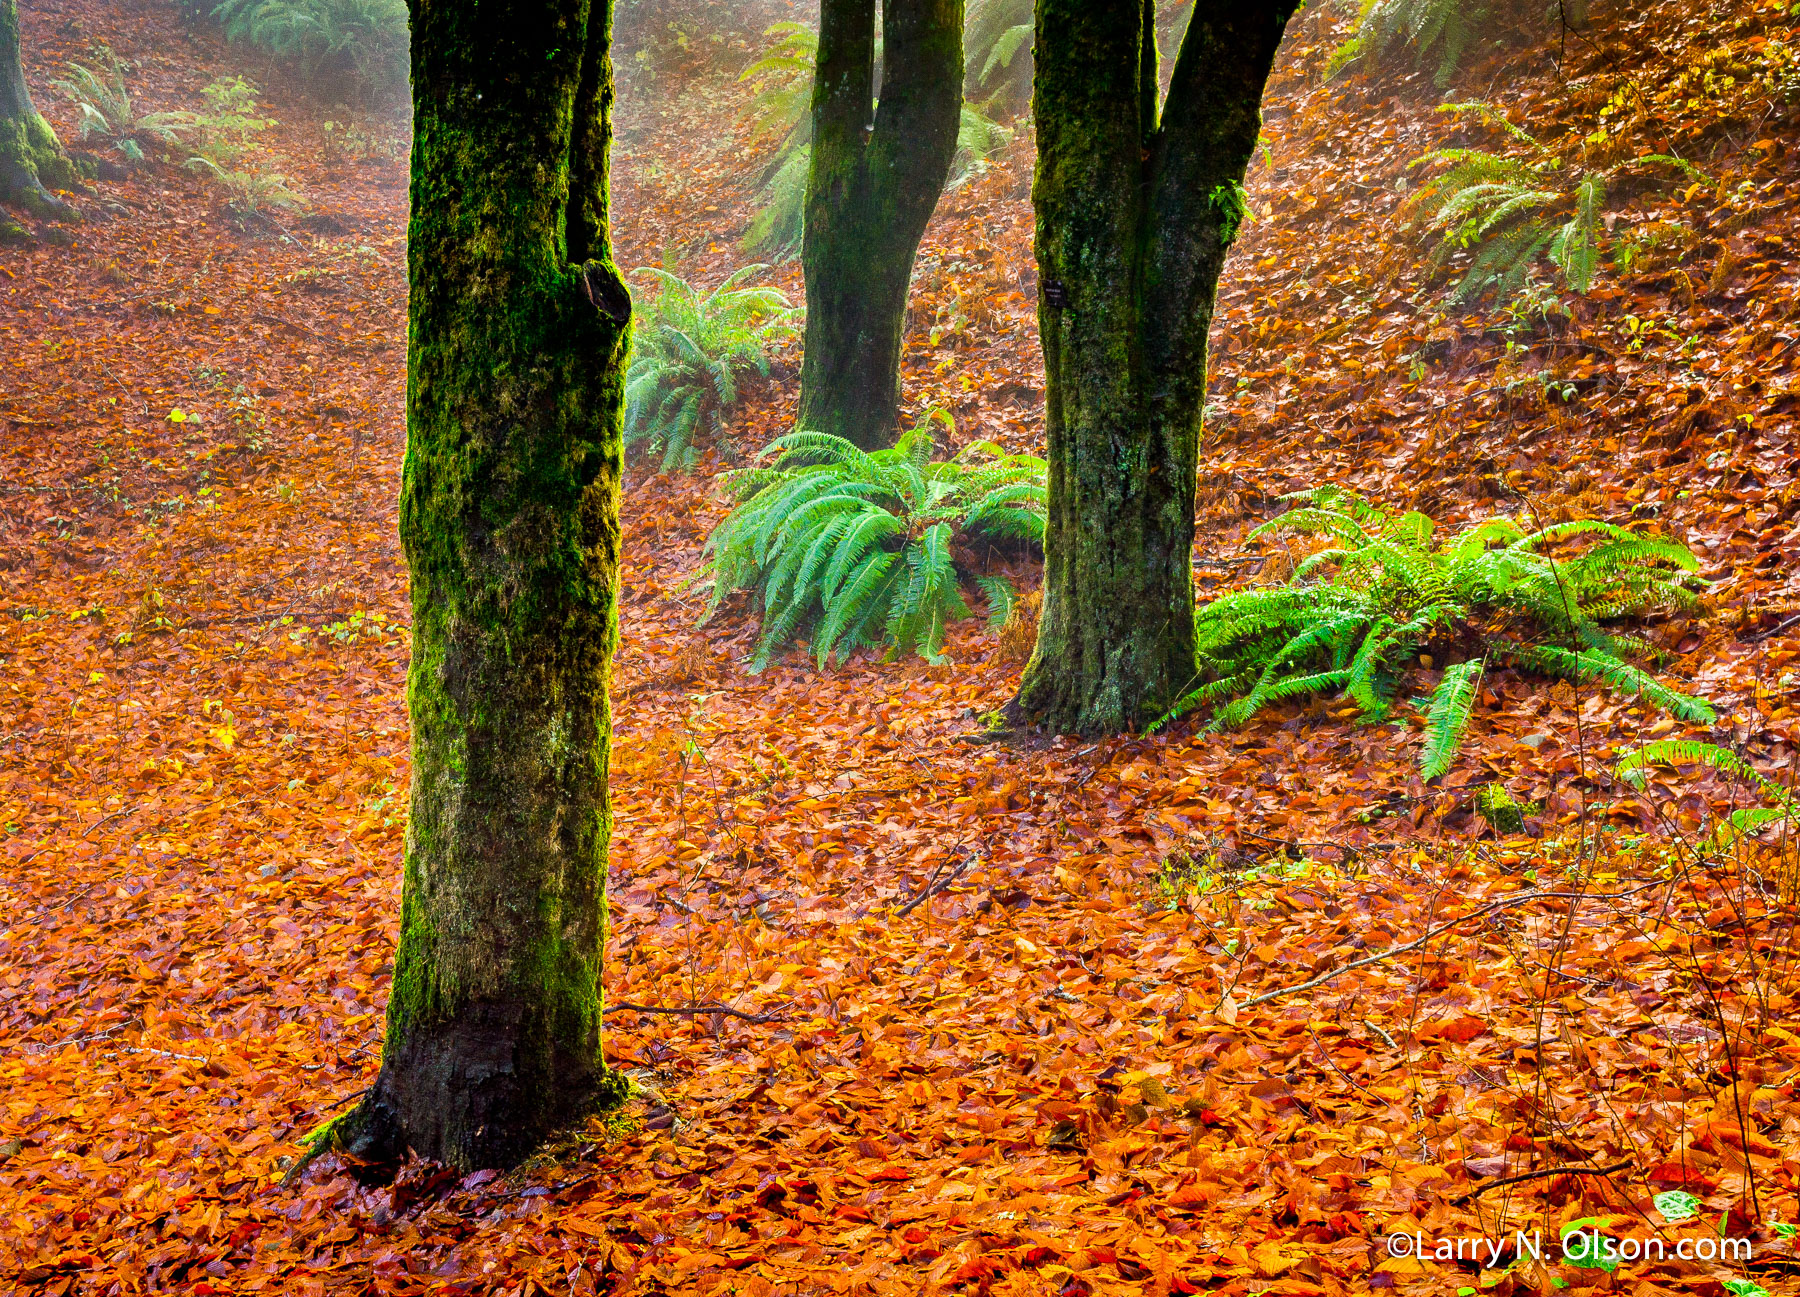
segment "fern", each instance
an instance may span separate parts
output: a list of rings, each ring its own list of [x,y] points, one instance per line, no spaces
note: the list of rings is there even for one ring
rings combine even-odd
[[[1769,805],[1735,809],[1698,847],[1701,856],[1716,854],[1728,847],[1737,837],[1753,834],[1773,824],[1790,824],[1800,816],[1800,799],[1785,786],[1768,777],[1738,753],[1715,744],[1696,740],[1655,740],[1626,752],[1614,767],[1617,774],[1640,789],[1647,784],[1647,767],[1660,764],[1695,764],[1709,766],[1754,787]]]
[[[745,282],[767,268],[753,264],[734,273],[708,293],[666,269],[648,268],[634,272],[655,284],[655,294],[638,297],[633,358],[626,379],[625,445],[661,455],[661,472],[690,471],[697,464],[702,436],[709,437],[728,451],[724,416],[737,399],[737,375],[749,368],[767,374],[769,349],[795,335],[799,313],[782,293],[770,287],[746,287]]]
[[[1423,753],[1420,761],[1421,775],[1427,779],[1439,777],[1448,771],[1460,746],[1471,717],[1484,665],[1480,660],[1472,660],[1447,668],[1435,692],[1425,724]]]
[[[1627,658],[1648,655],[1649,645],[1600,623],[1668,611],[1694,611],[1705,583],[1696,575],[1697,561],[1685,547],[1591,519],[1528,532],[1513,518],[1491,518],[1440,540],[1434,521],[1421,513],[1388,514],[1340,488],[1322,488],[1285,497],[1295,508],[1250,533],[1254,538],[1278,533],[1326,538],[1327,546],[1298,565],[1288,585],[1226,593],[1196,614],[1196,650],[1206,681],[1179,701],[1160,724],[1201,706],[1213,706],[1213,728],[1240,726],[1273,702],[1309,693],[1342,692],[1370,722],[1387,718],[1406,672],[1424,650],[1450,660],[1427,711],[1421,765],[1428,779],[1448,771],[1466,735],[1485,660],[1499,660],[1544,675],[1603,685],[1695,722],[1712,719],[1707,703],[1666,686]]]
[[[1604,209],[1609,185],[1620,170],[1650,164],[1671,167],[1690,177],[1700,175],[1689,163],[1666,155],[1648,155],[1613,168],[1576,170],[1545,145],[1484,102],[1446,104],[1438,111],[1478,115],[1484,124],[1501,130],[1513,148],[1508,154],[1469,148],[1441,148],[1426,152],[1409,165],[1441,167],[1408,204],[1417,221],[1440,238],[1427,264],[1428,272],[1440,269],[1462,253],[1470,253],[1468,266],[1450,292],[1451,303],[1461,306],[1489,294],[1504,304],[1520,297],[1533,286],[1533,273],[1540,258],[1554,265],[1566,287],[1583,295],[1593,287],[1605,240]]]
[[[71,102],[79,116],[78,138],[85,141],[96,136],[105,139],[134,161],[143,159],[145,145],[174,145],[180,142],[182,132],[195,124],[192,113],[167,112],[138,115],[124,80],[125,65],[109,48],[99,49],[101,66],[97,67],[71,62],[68,77],[53,84]]]
[[[249,44],[278,59],[293,62],[310,78],[347,78],[375,92],[393,92],[407,85],[409,54],[408,16],[405,0],[223,0],[213,11],[229,40]]]
[[[933,461],[933,424],[953,425],[942,411],[925,416],[891,448],[869,453],[838,437],[801,430],[775,440],[758,457],[765,464],[729,474],[724,481],[739,503],[708,539],[702,577],[712,585],[707,620],[735,590],[753,591],[762,614],[762,632],[750,666],[759,671],[797,634],[810,627],[812,654],[821,666],[863,645],[886,645],[890,658],[912,653],[940,662],[948,623],[970,614],[955,550],[958,537],[1041,537],[1044,523],[1044,461],[1007,453],[991,443],[976,442],[948,461]],[[998,575],[975,575],[995,624],[1004,620],[1017,595],[1008,581]]]
[[[803,143],[810,134],[810,106],[818,43],[817,33],[800,22],[780,22],[768,28],[764,35],[773,39],[764,54],[740,75],[740,81],[756,83],[756,91],[747,114],[756,138],[777,138]],[[796,140],[795,132],[805,133]]]
[[[1500,0],[1498,7],[1489,0],[1364,0],[1355,33],[1333,53],[1327,64],[1327,76],[1334,76],[1366,57],[1378,63],[1404,47],[1412,49],[1416,67],[1434,63],[1434,80],[1441,90],[1451,82],[1469,50],[1494,37],[1502,26],[1516,26],[1543,14],[1551,22],[1585,27],[1587,19],[1587,0],[1552,0],[1546,10],[1539,0]]]
[[[1033,72],[1032,47],[1035,21],[1033,0],[970,0],[966,10],[964,32],[965,99],[984,104],[997,111],[1022,107],[1029,96]]]

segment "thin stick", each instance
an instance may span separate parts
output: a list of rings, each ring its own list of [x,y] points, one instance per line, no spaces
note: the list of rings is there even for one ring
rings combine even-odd
[[[926,901],[945,890],[957,880],[978,856],[967,856],[946,877],[938,878],[943,868],[942,862],[934,872],[932,878],[921,892],[895,911],[895,918],[904,917]]]
[[[1537,901],[1561,899],[1604,900],[1624,899],[1654,887],[1667,885],[1667,880],[1658,880],[1627,891],[1608,894],[1591,894],[1560,892],[1539,892],[1523,893],[1493,901],[1430,929],[1419,938],[1351,962],[1302,983],[1274,990],[1248,1000],[1240,1007],[1240,1011],[1255,1007],[1286,995],[1313,988],[1333,980],[1347,972],[1384,961],[1419,948],[1436,936],[1466,921],[1505,909]]]
[[[1609,1166],[1601,1167],[1573,1166],[1556,1166],[1489,1181],[1448,1200],[1449,1205],[1460,1205],[1490,1190],[1520,1183],[1563,1175],[1585,1175],[1608,1176],[1630,1168],[1632,1163],[1629,1159]]]
[[[652,1006],[633,1003],[615,1003],[604,1006],[603,1012],[628,1011],[656,1015],[685,1016],[689,1017],[716,1014],[732,1017],[757,1024],[786,1020],[781,1016],[776,1014],[753,1015],[718,1004],[695,1005],[682,1007]]]

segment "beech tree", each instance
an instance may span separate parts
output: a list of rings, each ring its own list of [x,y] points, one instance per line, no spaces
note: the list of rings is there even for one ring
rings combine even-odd
[[[1069,733],[1118,732],[1154,719],[1196,679],[1191,563],[1197,463],[1206,382],[1206,346],[1220,270],[1245,210],[1241,184],[1260,129],[1260,100],[1294,0],[1198,0],[1175,63],[1166,102],[1160,106],[1154,0],[1037,0],[1034,105],[1038,150],[1034,190],[1049,463],[1045,578],[1037,644],[1011,709],[1014,718]]]
[[[601,1057],[601,976],[608,835],[609,662],[616,642],[622,406],[631,301],[612,260],[608,216],[608,156],[614,87],[609,53],[612,0],[412,0],[413,140],[407,422],[399,527],[411,574],[413,641],[407,690],[412,732],[412,780],[399,941],[380,1074],[361,1106],[329,1133],[331,1144],[381,1160],[407,1150],[463,1168],[509,1165],[620,1089]]]
[[[74,189],[78,182],[76,172],[54,133],[37,110],[24,77],[17,0],[0,0],[0,202],[14,203],[41,217],[72,218],[76,212],[46,187]]]
[[[877,104],[876,0],[823,0],[813,96],[813,139],[807,186],[802,254],[807,307],[798,427],[845,437],[867,450],[892,444],[898,431],[900,361],[907,293],[918,245],[945,183],[956,146],[961,113],[963,0],[881,0],[882,56]]]

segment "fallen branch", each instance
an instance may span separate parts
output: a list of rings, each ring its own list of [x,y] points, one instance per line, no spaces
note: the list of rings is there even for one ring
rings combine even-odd
[[[1655,887],[1668,885],[1668,881],[1659,879],[1636,888],[1614,893],[1550,892],[1528,892],[1498,899],[1433,927],[1417,939],[1390,947],[1374,955],[1366,956],[1293,986],[1280,988],[1252,998],[1239,1007],[1240,1012],[1272,1001],[1283,996],[1320,986],[1346,973],[1384,961],[1420,948],[1439,935],[1463,923],[1501,910],[1545,900],[1615,901],[1628,898]]]
[[[1490,1190],[1525,1182],[1565,1175],[1585,1175],[1608,1176],[1630,1168],[1632,1163],[1629,1159],[1606,1167],[1576,1166],[1559,1166],[1537,1170],[1486,1182],[1448,1200],[1449,1205],[1460,1205],[1477,1197]]]
[[[686,1016],[690,1017],[717,1014],[731,1017],[755,1024],[759,1024],[786,1020],[779,1014],[751,1014],[718,1004],[698,1005],[677,1007],[665,1006],[651,1006],[633,1003],[615,1003],[604,1006],[603,1013],[628,1011],[656,1015]]]

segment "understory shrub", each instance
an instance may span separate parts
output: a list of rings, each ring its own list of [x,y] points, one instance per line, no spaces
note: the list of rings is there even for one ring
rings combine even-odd
[[[653,295],[637,298],[633,356],[627,378],[624,445],[661,454],[661,471],[691,470],[698,461],[701,434],[709,435],[728,456],[732,451],[725,434],[725,415],[738,398],[737,376],[749,368],[767,375],[770,348],[794,336],[800,313],[777,288],[745,284],[768,267],[757,263],[736,271],[708,293],[663,267],[635,271],[657,286]]]
[[[1425,183],[1409,205],[1418,221],[1441,238],[1427,265],[1436,272],[1460,252],[1472,251],[1472,261],[1450,293],[1453,304],[1466,304],[1490,292],[1503,303],[1527,290],[1540,257],[1549,259],[1569,289],[1584,294],[1592,287],[1605,241],[1604,206],[1609,185],[1620,171],[1647,165],[1670,167],[1693,181],[1707,178],[1684,160],[1664,154],[1644,155],[1612,168],[1584,168],[1567,163],[1550,148],[1483,102],[1445,105],[1438,111],[1479,114],[1484,123],[1501,129],[1514,148],[1508,155],[1472,148],[1443,148],[1426,152],[1409,165],[1444,168]]]
[[[1045,462],[1037,457],[1010,454],[991,442],[975,442],[949,460],[933,461],[933,425],[953,426],[947,413],[933,410],[891,448],[865,453],[846,439],[802,430],[777,439],[759,453],[769,463],[726,476],[738,506],[707,540],[705,573],[712,586],[708,620],[735,590],[753,590],[762,614],[762,632],[750,669],[760,671],[798,632],[809,631],[813,656],[822,668],[835,650],[841,659],[860,645],[887,645],[890,659],[914,652],[938,663],[947,623],[970,614],[962,589],[966,580],[984,593],[994,625],[1003,623],[1016,597],[1005,577],[964,573],[954,551],[973,540],[1041,544],[1045,525]]]
[[[1422,656],[1447,665],[1427,704],[1421,771],[1427,779],[1447,772],[1466,733],[1483,672],[1490,662],[1632,695],[1688,721],[1711,722],[1715,712],[1706,702],[1668,687],[1632,661],[1657,656],[1644,639],[1605,626],[1654,613],[1696,611],[1705,581],[1696,575],[1697,560],[1685,546],[1587,518],[1527,531],[1511,517],[1495,516],[1437,542],[1435,523],[1422,513],[1390,514],[1337,487],[1325,487],[1288,496],[1298,507],[1251,532],[1252,539],[1276,533],[1323,538],[1323,547],[1297,564],[1288,584],[1229,593],[1204,606],[1196,615],[1197,646],[1206,679],[1157,724],[1211,704],[1213,730],[1239,726],[1273,701],[1320,693],[1345,694],[1371,723],[1389,719],[1400,685]]]
[[[372,92],[387,93],[404,88],[408,82],[409,36],[406,0],[223,0],[213,11],[231,41],[249,44],[277,59],[294,63],[307,78],[346,79]]]
[[[240,216],[254,216],[268,209],[285,209],[303,205],[303,198],[285,175],[262,169],[250,160],[258,136],[276,123],[274,119],[261,116],[257,87],[241,77],[219,78],[202,90],[208,109],[187,119],[196,143],[185,165],[191,170],[211,177],[226,194],[228,206]]]

